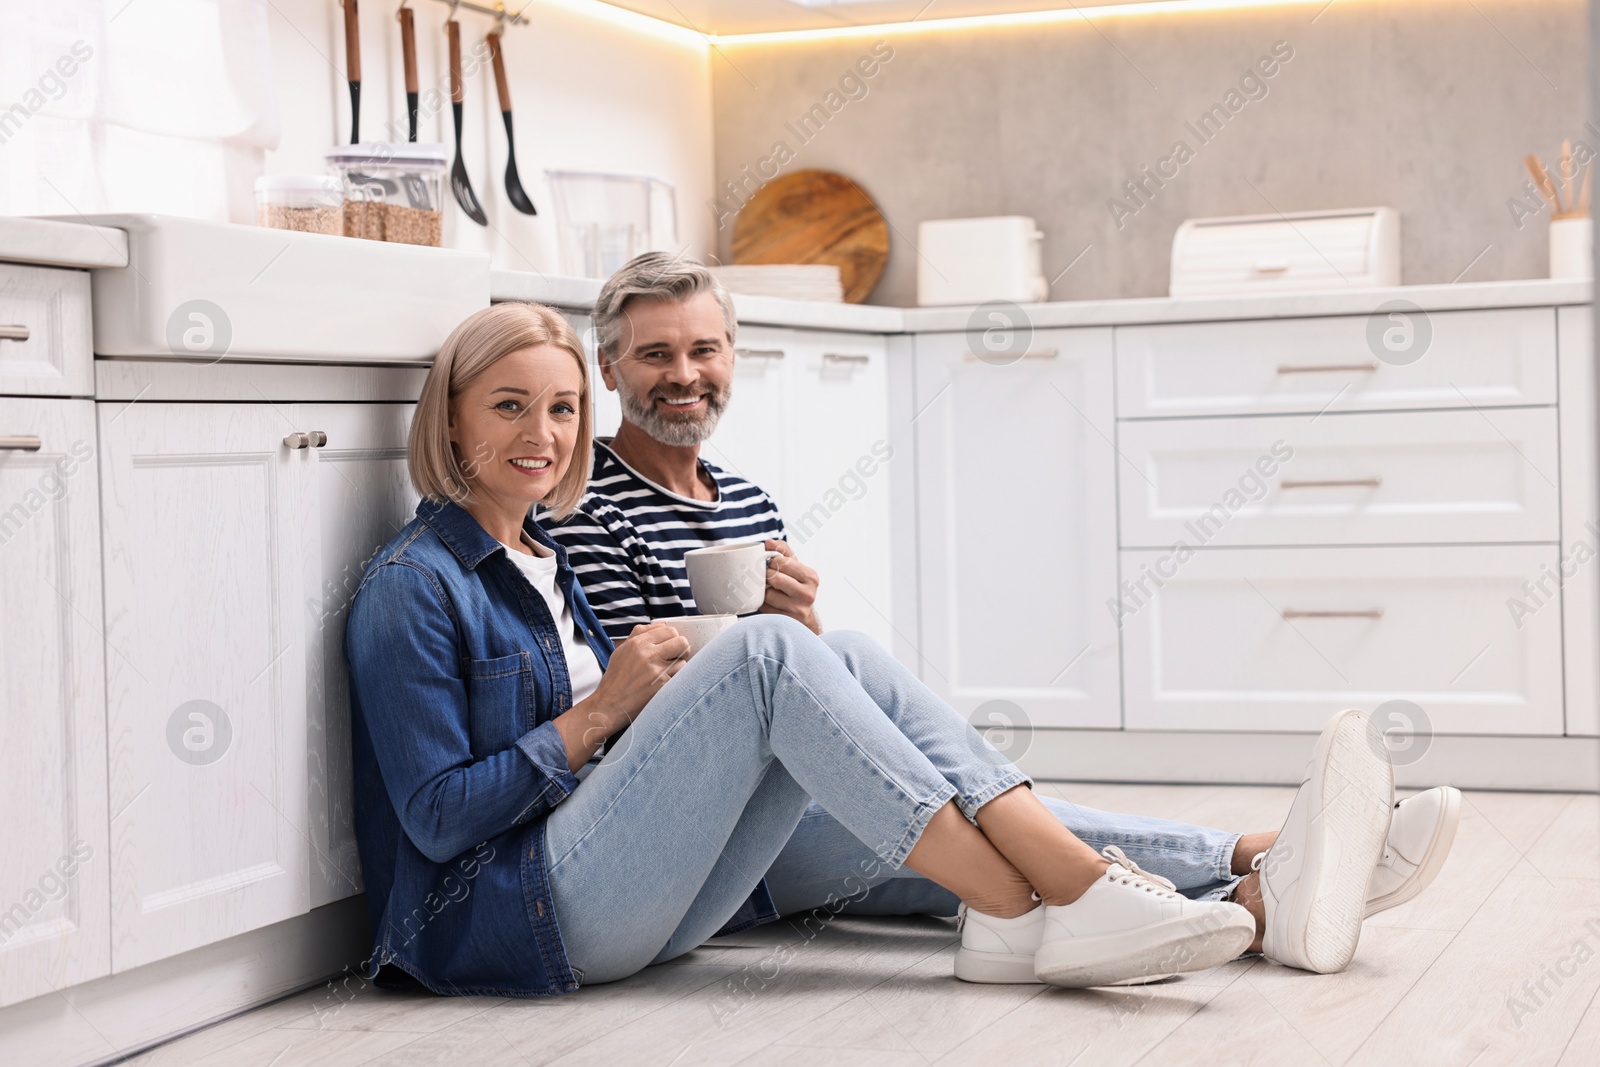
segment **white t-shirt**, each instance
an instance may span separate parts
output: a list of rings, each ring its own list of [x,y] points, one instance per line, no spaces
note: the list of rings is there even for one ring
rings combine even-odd
[[[556,622],[569,674],[574,705],[593,693],[601,681],[602,671],[595,654],[582,637],[566,599],[556,582],[557,561],[553,552],[524,535],[522,542],[536,554],[530,555],[506,546],[509,557],[536,591],[540,592]]]

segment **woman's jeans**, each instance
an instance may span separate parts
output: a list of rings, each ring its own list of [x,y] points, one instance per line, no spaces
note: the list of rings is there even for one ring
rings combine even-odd
[[[954,914],[957,898],[902,865],[933,813],[953,799],[970,820],[987,800],[1029,780],[872,639],[845,631],[818,639],[802,625],[780,615],[744,619],[700,652],[655,697],[576,789],[546,820],[547,865],[563,944],[580,981],[589,984],[622,978],[697,947],[733,917],[764,875],[781,913],[835,904],[857,914]],[[1171,879],[1191,896],[1221,896],[1233,882],[1229,870],[1235,835],[1153,819],[1110,815],[1042,797],[1061,821],[1095,848],[1117,843],[1135,863]]]

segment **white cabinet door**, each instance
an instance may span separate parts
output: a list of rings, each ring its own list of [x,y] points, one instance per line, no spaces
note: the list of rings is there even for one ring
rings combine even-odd
[[[310,838],[310,907],[316,907],[360,892],[362,883],[353,819],[353,789],[348,674],[344,653],[344,628],[350,606],[368,562],[381,546],[413,518],[417,499],[406,468],[406,437],[415,404],[300,404],[296,415],[301,428],[326,441],[309,449],[317,550],[306,558],[306,669]]]
[[[1442,734],[1558,734],[1562,733],[1561,608],[1553,600],[1528,596],[1524,582],[1538,582],[1557,562],[1555,545],[1205,549],[1186,557],[1172,549],[1124,552],[1125,602],[1124,644],[1126,721],[1129,729],[1317,732],[1336,711],[1354,706],[1370,713],[1389,702],[1404,699],[1422,710],[1406,714]]]
[[[788,406],[789,362],[799,358],[798,338],[793,330],[750,327],[739,330],[731,400],[712,438],[701,446],[702,458],[763,488],[783,510],[790,504],[786,462],[791,415]]]
[[[0,440],[0,471],[0,813],[0,909],[0,1007],[110,973],[110,953],[102,614],[99,566],[100,540],[94,406],[90,401],[0,399]]]
[[[898,471],[910,478],[910,455],[897,458],[889,445],[886,346],[882,337],[801,332],[787,361],[788,387],[784,405],[788,418],[784,521],[797,555],[819,573],[818,614],[825,628],[858,630],[873,636],[886,649],[893,647],[889,479]]]
[[[1005,365],[972,358],[964,335],[929,335],[917,338],[915,437],[916,441],[922,620],[921,678],[979,724],[1031,723],[1035,727],[1120,727],[1117,628],[1112,610],[1116,594],[1116,470],[1109,328],[1038,331],[1026,357]],[[1123,481],[1138,474],[1124,469]]]
[[[316,542],[304,497],[309,450],[290,451],[283,437],[299,427],[293,405],[137,403],[99,404],[103,491],[111,830],[113,969],[118,972],[303,913],[308,909],[306,659],[304,560]]]

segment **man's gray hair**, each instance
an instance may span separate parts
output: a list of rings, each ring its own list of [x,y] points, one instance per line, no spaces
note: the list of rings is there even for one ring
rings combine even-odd
[[[614,359],[628,348],[624,335],[629,325],[624,313],[628,303],[635,299],[681,302],[705,292],[711,292],[719,304],[728,341],[732,343],[736,333],[735,311],[730,295],[711,271],[699,261],[675,253],[649,252],[636,257],[617,271],[606,281],[595,303],[593,315],[596,342],[605,360]]]

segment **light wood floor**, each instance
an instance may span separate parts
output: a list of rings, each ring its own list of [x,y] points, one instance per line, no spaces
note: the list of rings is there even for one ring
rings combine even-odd
[[[783,922],[728,938],[629,980],[547,1000],[460,999],[393,995],[370,989],[350,997],[320,988],[283,1000],[152,1050],[131,1062],[152,1067],[397,1064],[543,1065],[854,1064],[889,1067],[941,1064],[1065,1065],[1410,1064],[1593,1066],[1600,1058],[1600,797],[1563,794],[1468,793],[1453,854],[1435,884],[1417,900],[1368,920],[1354,965],[1341,975],[1313,976],[1254,958],[1144,989],[1068,991],[1035,986],[970,986],[951,978],[953,923],[935,919],[835,919],[813,937]],[[1044,787],[1096,807],[1172,817],[1244,831],[1276,828],[1293,792],[1279,788],[1058,784]]]

